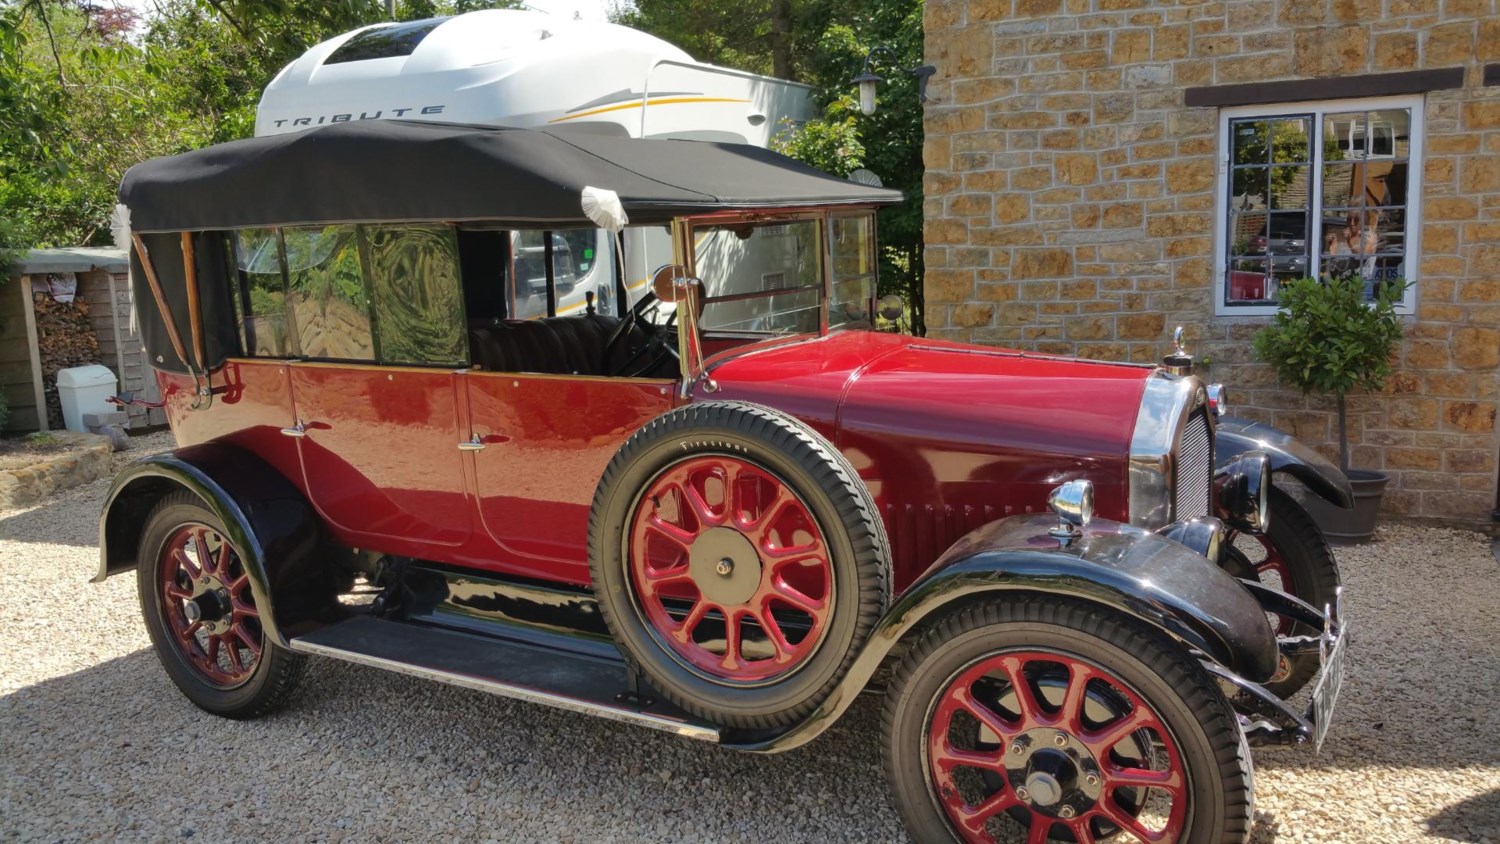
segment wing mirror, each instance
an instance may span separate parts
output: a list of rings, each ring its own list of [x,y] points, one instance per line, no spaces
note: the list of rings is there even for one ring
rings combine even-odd
[[[684,301],[691,292],[696,294],[697,301],[701,303],[703,298],[703,286],[702,281],[689,275],[684,265],[668,264],[657,269],[652,278],[652,291],[661,302],[674,303]]]

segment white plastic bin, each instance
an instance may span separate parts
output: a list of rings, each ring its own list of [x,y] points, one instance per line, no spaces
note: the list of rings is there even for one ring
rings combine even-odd
[[[57,374],[58,391],[65,427],[69,430],[79,432],[89,432],[84,423],[84,414],[103,414],[117,409],[106,400],[117,393],[117,381],[111,370],[101,364],[59,370]]]

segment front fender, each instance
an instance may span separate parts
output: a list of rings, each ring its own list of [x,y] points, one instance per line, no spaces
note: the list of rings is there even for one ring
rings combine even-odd
[[[261,459],[239,448],[219,443],[206,443],[134,461],[117,476],[106,499],[100,523],[100,568],[92,583],[136,567],[138,547],[148,513],[162,497],[183,489],[199,497],[224,526],[231,542],[240,553],[267,637],[281,646],[287,644],[283,629],[316,614],[326,575],[316,558],[320,532],[315,513],[297,488]]]
[[[1260,450],[1270,457],[1273,473],[1285,473],[1301,480],[1313,493],[1344,509],[1353,508],[1352,489],[1346,476],[1335,464],[1291,436],[1272,426],[1236,417],[1219,418],[1215,442],[1216,468],[1220,468],[1247,451]]]
[[[1096,520],[1065,548],[1046,532],[1058,523],[1053,516],[1015,516],[986,525],[962,538],[904,593],[878,623],[839,687],[807,720],[776,738],[726,743],[750,751],[777,752],[806,743],[837,719],[900,641],[929,617],[965,602],[1006,593],[1047,595],[1096,604],[1150,624],[1244,678],[1260,683],[1273,676],[1279,657],[1275,633],[1258,601],[1237,580],[1204,557],[1167,538],[1119,523]]]

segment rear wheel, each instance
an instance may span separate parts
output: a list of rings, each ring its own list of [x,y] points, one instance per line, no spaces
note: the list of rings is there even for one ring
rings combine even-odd
[[[1253,784],[1248,751],[1233,711],[1206,673],[1181,646],[1147,626],[1094,607],[1059,600],[999,599],[960,610],[928,631],[904,657],[889,691],[883,719],[885,763],[896,803],[914,839],[925,842],[1057,841],[1242,842],[1249,836]]]
[[[1264,535],[1236,534],[1227,546],[1226,568],[1238,577],[1249,578],[1288,593],[1321,610],[1336,600],[1340,576],[1333,554],[1320,530],[1305,509],[1287,493],[1273,489],[1270,496],[1270,527]],[[1282,656],[1275,675],[1264,687],[1284,699],[1289,698],[1306,685],[1320,668],[1319,656],[1313,652],[1292,659]],[[1315,635],[1322,632],[1278,617],[1275,621],[1278,635]]]
[[[271,643],[262,626],[262,608],[257,605],[243,559],[218,518],[195,495],[184,492],[165,497],[148,516],[138,552],[138,590],[148,632],[165,670],[182,692],[195,704],[212,713],[233,718],[255,718],[277,708],[293,691],[302,671],[302,658]]]
[[[709,402],[684,407],[652,421],[623,445],[603,475],[590,518],[591,573],[602,614],[625,654],[663,695],[686,710],[718,724],[750,729],[783,727],[805,717],[830,693],[888,603],[889,559],[883,528],[868,492],[846,460],[822,438],[796,420],[763,407],[735,402]]]

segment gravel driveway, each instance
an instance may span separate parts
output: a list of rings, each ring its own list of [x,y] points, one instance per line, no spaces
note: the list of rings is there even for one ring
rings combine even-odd
[[[878,701],[867,696],[836,728],[807,748],[773,757],[754,757],[652,732],[326,660],[314,660],[300,694],[289,708],[260,722],[238,723],[207,716],[189,704],[171,685],[152,653],[138,612],[133,575],[90,586],[97,563],[97,518],[107,481],[60,495],[41,508],[0,513],[0,839],[33,841],[204,839],[208,840],[410,841],[458,838],[509,841],[879,841],[903,839],[878,763]],[[1296,748],[1257,750],[1257,842],[1500,842],[1500,569],[1488,539],[1479,534],[1402,526],[1383,528],[1375,545],[1339,552],[1355,631],[1338,719],[1322,757]]]

